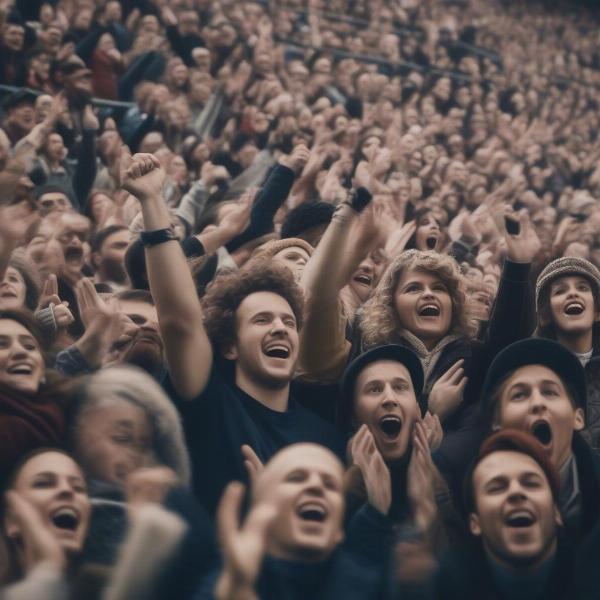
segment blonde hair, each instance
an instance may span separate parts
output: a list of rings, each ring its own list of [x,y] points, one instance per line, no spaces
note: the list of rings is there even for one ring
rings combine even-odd
[[[372,296],[365,304],[362,311],[361,328],[363,343],[366,348],[400,341],[403,331],[394,303],[394,295],[399,281],[406,272],[419,271],[431,274],[440,279],[448,290],[452,305],[452,317],[448,334],[458,334],[470,339],[476,337],[477,325],[469,316],[466,304],[466,297],[463,280],[457,263],[452,257],[432,251],[408,250],[395,257],[384,272]]]

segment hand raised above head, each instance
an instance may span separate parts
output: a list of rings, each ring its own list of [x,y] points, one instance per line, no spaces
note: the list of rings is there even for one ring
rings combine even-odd
[[[160,196],[165,180],[166,174],[159,161],[154,155],[146,153],[138,153],[132,156],[127,146],[123,145],[121,149],[119,176],[122,188],[129,192],[142,202],[146,201],[150,198]]]

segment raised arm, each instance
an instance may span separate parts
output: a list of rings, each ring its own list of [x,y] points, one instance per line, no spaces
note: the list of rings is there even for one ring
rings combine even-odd
[[[146,247],[146,260],[149,283],[158,313],[159,326],[165,347],[169,370],[174,388],[185,399],[191,400],[205,389],[212,368],[213,354],[211,344],[203,325],[203,315],[192,277],[179,243],[175,239]],[[122,149],[120,169],[122,187],[140,200],[146,231],[171,230],[171,219],[162,195],[165,173],[156,157],[150,154],[137,154],[132,157],[125,145]]]
[[[343,313],[339,294],[369,250],[371,245],[377,238],[372,205],[368,207],[360,214],[351,204],[341,203],[304,271],[301,282],[306,298],[306,316],[301,335],[300,358],[300,376],[304,379],[335,380],[340,375],[350,350],[350,344],[345,340],[346,317]],[[356,191],[353,204],[357,207],[362,202],[364,206],[372,197],[366,187],[369,181],[360,179],[355,182],[360,186]]]

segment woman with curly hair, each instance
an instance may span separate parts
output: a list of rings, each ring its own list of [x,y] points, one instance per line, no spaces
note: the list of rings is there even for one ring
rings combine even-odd
[[[486,342],[476,340],[477,324],[471,319],[459,266],[452,257],[432,251],[409,250],[393,257],[370,298],[357,313],[351,340],[347,339],[347,323],[340,318],[339,294],[344,278],[352,269],[340,257],[348,257],[351,236],[348,232],[359,222],[368,218],[368,209],[359,217],[350,206],[342,206],[305,269],[303,283],[307,299],[306,320],[301,347],[301,374],[307,379],[336,381],[347,360],[370,348],[392,343],[407,346],[419,356],[426,377],[421,403],[442,420],[445,436],[436,457],[439,468],[453,479],[462,471],[480,437],[477,409],[483,376],[496,353],[510,343],[531,333],[528,296],[529,265],[540,245],[526,213],[519,213],[519,234],[504,233],[508,254]],[[373,234],[372,227],[366,227],[363,237]]]

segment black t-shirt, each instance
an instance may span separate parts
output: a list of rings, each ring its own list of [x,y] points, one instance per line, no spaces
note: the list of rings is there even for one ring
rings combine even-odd
[[[213,367],[208,385],[198,397],[191,401],[182,400],[172,388],[171,382],[167,378],[165,387],[173,399],[182,417],[186,439],[192,462],[193,476],[193,488],[196,496],[212,515],[215,511],[225,486],[233,480],[248,481],[240,446],[247,444],[251,446],[262,461],[266,462],[280,449],[291,444],[301,442],[314,442],[329,448],[343,460],[344,450],[342,438],[332,425],[301,406],[292,395],[286,412],[278,412],[268,408],[237,387],[232,379],[228,377],[217,367]]]

